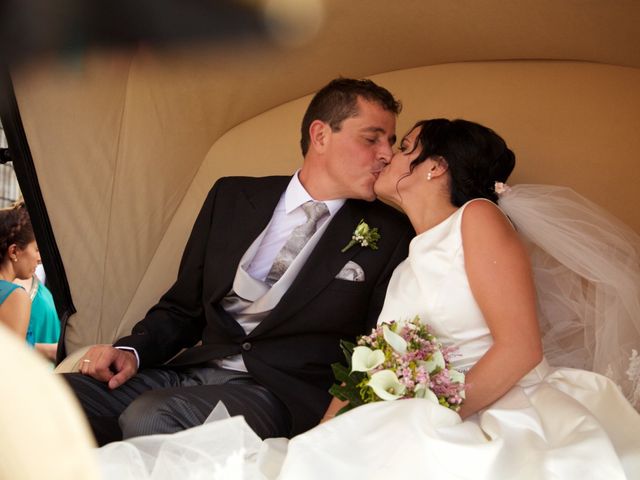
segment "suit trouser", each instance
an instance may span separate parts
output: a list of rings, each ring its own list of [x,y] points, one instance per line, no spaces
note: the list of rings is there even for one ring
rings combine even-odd
[[[171,433],[202,424],[221,400],[231,415],[243,415],[249,426],[262,438],[288,436],[290,429],[290,414],[282,402],[264,387],[255,382],[249,374],[207,366],[183,368],[155,368],[142,370],[123,385],[111,391],[106,384],[79,373],[64,374],[65,378],[80,401],[99,445],[136,436],[163,433]]]

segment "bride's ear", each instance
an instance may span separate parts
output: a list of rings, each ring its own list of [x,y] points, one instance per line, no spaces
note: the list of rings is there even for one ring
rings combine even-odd
[[[445,174],[448,170],[448,164],[444,157],[439,156],[429,157],[428,179],[433,179],[441,176]]]

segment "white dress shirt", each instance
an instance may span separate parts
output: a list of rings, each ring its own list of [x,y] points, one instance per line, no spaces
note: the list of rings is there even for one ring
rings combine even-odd
[[[262,241],[255,256],[246,269],[247,273],[257,280],[264,281],[277,255],[288,239],[294,228],[305,223],[307,219],[306,215],[300,206],[310,200],[317,201],[311,197],[299,180],[297,171],[293,176],[287,188],[281,197],[275,209],[271,220],[267,227]],[[323,224],[329,221],[345,203],[345,199],[323,201],[329,210],[329,215],[318,222],[317,228],[319,231]]]

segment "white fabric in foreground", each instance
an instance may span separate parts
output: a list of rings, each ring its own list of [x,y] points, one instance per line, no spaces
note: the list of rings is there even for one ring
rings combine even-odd
[[[15,480],[65,480],[78,479],[89,480],[98,478],[98,466],[91,447],[94,443],[91,432],[78,403],[66,384],[60,377],[54,374],[50,364],[26,346],[25,340],[20,338],[0,324],[0,377],[2,381],[0,419],[0,479]]]
[[[277,477],[280,466],[286,453],[287,439],[270,439],[264,442],[257,436],[240,416],[230,417],[223,404],[219,403],[202,426],[173,434],[164,434],[133,438],[125,441],[115,442],[98,449],[99,459],[104,480],[255,480],[273,479]]]
[[[539,312],[545,355],[552,365],[570,366],[597,372],[607,376],[622,387],[624,393],[636,409],[640,409],[640,358],[636,355],[640,347],[640,236],[600,207],[568,188],[548,185],[516,185],[503,194],[498,202],[530,247],[538,298]]]

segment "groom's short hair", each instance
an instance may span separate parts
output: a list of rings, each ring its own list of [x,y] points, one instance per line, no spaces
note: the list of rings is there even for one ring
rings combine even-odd
[[[330,125],[332,131],[339,131],[344,120],[349,117],[354,117],[358,115],[357,99],[361,98],[379,105],[385,110],[397,115],[401,109],[401,103],[386,89],[367,79],[360,80],[341,77],[333,80],[317,92],[311,101],[302,120],[300,145],[304,157],[307,153],[310,141],[309,130],[311,123],[315,120],[320,120]]]

